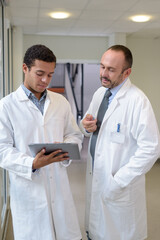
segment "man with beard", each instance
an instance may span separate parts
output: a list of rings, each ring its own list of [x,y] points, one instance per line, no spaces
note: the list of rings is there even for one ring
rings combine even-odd
[[[114,45],[103,54],[100,65],[100,77],[102,85],[95,93],[88,109],[80,124],[80,128],[84,135],[90,137],[87,165],[87,190],[86,213],[86,228],[88,239],[97,240],[144,240],[147,236],[146,206],[145,193],[145,175],[151,168],[159,156],[160,152],[160,144],[159,133],[155,117],[150,102],[143,92],[131,83],[129,76],[131,73],[132,61],[132,53],[127,47],[120,45]]]

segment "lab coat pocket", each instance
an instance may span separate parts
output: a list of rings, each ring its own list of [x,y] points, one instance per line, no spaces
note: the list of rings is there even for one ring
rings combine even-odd
[[[110,138],[111,142],[121,144],[123,144],[125,140],[125,135],[121,133],[117,132],[111,132],[110,134]]]
[[[129,187],[121,188],[118,184],[114,179],[113,176],[110,176],[107,184],[106,185],[106,186],[102,194],[102,199],[103,197],[104,202],[107,201],[114,201],[116,204],[116,202],[120,204],[120,203],[122,204],[128,202],[130,199],[130,192]]]
[[[110,136],[110,142],[119,144],[123,144],[125,142],[126,138],[127,128],[126,126],[119,123],[115,123],[112,127],[111,129]]]

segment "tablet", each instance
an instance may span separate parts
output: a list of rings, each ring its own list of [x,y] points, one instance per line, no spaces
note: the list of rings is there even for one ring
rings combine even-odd
[[[35,144],[30,144],[28,145],[32,155],[33,157],[37,156],[35,155],[44,148],[46,149],[46,153],[44,154],[49,154],[54,151],[61,149],[63,153],[68,152],[69,158],[75,160],[79,160],[80,158],[80,154],[78,146],[78,144],[74,143],[39,143],[33,143]]]

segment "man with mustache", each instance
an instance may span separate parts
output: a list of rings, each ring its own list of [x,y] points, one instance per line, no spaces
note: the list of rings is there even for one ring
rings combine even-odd
[[[131,83],[129,77],[131,73],[132,63],[132,53],[128,48],[122,45],[114,45],[107,50],[102,56],[100,66],[100,78],[102,85],[95,93],[88,109],[80,124],[80,128],[84,135],[90,137],[87,165],[87,183],[86,218],[86,228],[88,239],[95,240],[144,240],[147,236],[146,206],[145,193],[145,175],[151,168],[160,155],[160,144],[159,133],[155,117],[150,102],[143,92]]]

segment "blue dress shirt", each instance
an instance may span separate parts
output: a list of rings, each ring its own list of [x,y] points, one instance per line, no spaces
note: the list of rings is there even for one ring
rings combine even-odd
[[[45,101],[47,93],[47,90],[44,91],[42,96],[41,97],[39,101],[35,96],[29,89],[24,86],[24,84],[21,85],[21,86],[27,96],[36,106],[40,111],[42,114],[43,115]]]

